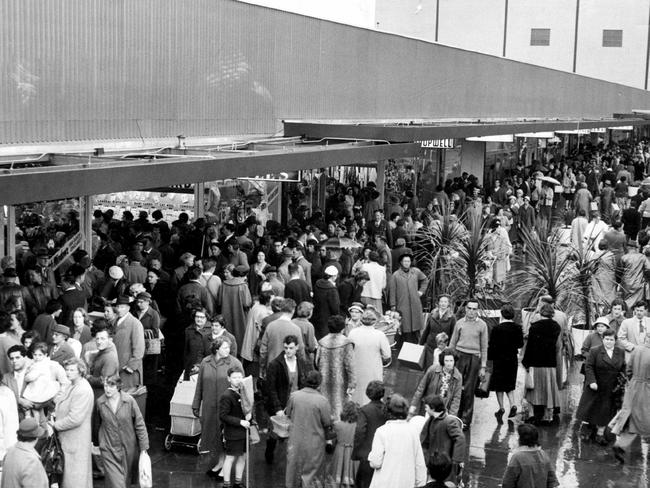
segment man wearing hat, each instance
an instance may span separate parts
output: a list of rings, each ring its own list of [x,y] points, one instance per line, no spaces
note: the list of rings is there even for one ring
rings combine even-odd
[[[18,442],[14,446],[9,448],[4,459],[2,475],[2,488],[48,488],[48,478],[39,455],[35,449],[38,439],[46,432],[38,423],[36,419],[29,417],[20,422],[17,434]]]
[[[375,328],[377,317],[373,310],[366,310],[363,314],[361,320],[362,326],[350,331],[348,338],[354,344],[353,357],[353,363],[357,384],[351,400],[362,406],[371,401],[365,394],[368,383],[383,380],[383,364],[388,362],[391,357],[390,345],[385,334]]]
[[[73,312],[78,308],[82,308],[87,309],[87,297],[81,286],[85,279],[85,269],[81,266],[77,264],[73,264],[68,269],[65,277],[61,285],[63,292],[59,299],[63,305],[62,322],[69,326],[73,326]]]
[[[114,325],[115,329],[114,342],[118,355],[120,371],[119,373],[122,380],[123,388],[125,390],[141,385],[143,381],[142,366],[142,362],[145,350],[144,331],[141,322],[130,313],[130,302],[128,296],[119,296],[115,306],[117,316]]]
[[[324,277],[316,281],[314,288],[314,306],[313,321],[316,337],[319,340],[328,334],[327,322],[330,316],[338,314],[340,309],[340,301],[338,292],[336,286],[336,281],[338,277],[338,269],[334,266],[327,266],[324,271]]]
[[[403,254],[399,260],[400,268],[394,272],[389,284],[389,299],[391,308],[400,312],[402,319],[402,333],[405,340],[416,338],[415,343],[420,331],[423,327],[423,314],[421,298],[427,289],[429,281],[425,274],[416,267],[412,266],[413,260],[413,254]]]
[[[114,265],[109,267],[108,274],[109,278],[104,285],[100,294],[103,299],[110,302],[114,302],[118,296],[127,294],[128,283],[124,278],[124,273],[121,267]]]
[[[75,354],[72,348],[67,342],[67,340],[70,336],[70,328],[60,324],[56,324],[52,330],[52,344],[49,350],[49,356],[52,361],[56,361],[63,366],[66,361],[75,357]]]

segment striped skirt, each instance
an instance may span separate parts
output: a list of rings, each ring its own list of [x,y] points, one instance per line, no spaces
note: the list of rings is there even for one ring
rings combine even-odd
[[[532,367],[533,371],[534,389],[525,391],[525,398],[531,405],[542,405],[548,408],[561,407],[561,401],[560,394],[557,382],[556,367]]]

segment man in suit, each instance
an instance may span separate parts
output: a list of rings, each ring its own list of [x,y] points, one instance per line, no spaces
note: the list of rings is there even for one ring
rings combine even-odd
[[[385,392],[384,382],[375,380],[370,382],[366,388],[366,395],[371,401],[360,409],[354,436],[354,442],[352,454],[352,460],[359,460],[359,466],[355,480],[355,487],[360,488],[369,488],[372,478],[374,470],[370,466],[368,460],[368,456],[371,450],[375,431],[387,422],[387,414],[383,399]]]
[[[27,418],[20,422],[17,434],[18,442],[14,446],[9,448],[5,457],[3,465],[2,482],[2,487],[29,488],[45,488],[49,487],[48,478],[38,453],[35,448],[37,441],[45,433],[45,429],[39,425],[35,418]]]
[[[628,319],[623,320],[618,331],[617,335],[620,345],[626,350],[626,362],[629,361],[631,352],[639,345],[644,343],[645,338],[648,333],[650,326],[650,320],[646,315],[646,305],[644,301],[639,301],[633,306],[634,316]]]
[[[142,362],[145,350],[144,330],[141,322],[130,313],[130,302],[128,297],[124,296],[119,296],[115,307],[116,315],[114,341],[119,360],[120,373],[123,389],[126,391],[133,387],[141,385],[143,381],[143,364]]]
[[[2,377],[2,384],[8,387],[14,394],[17,401],[17,406],[19,415],[19,419],[23,419],[25,415],[25,411],[33,408],[34,404],[27,400],[22,398],[22,394],[26,383],[24,379],[29,363],[27,355],[27,351],[23,345],[13,345],[7,352],[8,357],[12,367],[12,371],[5,373]]]
[[[291,321],[297,304],[291,299],[284,299],[277,305],[281,315],[266,327],[263,334],[260,347],[260,376],[265,378],[268,365],[284,350],[283,342],[287,335],[295,335],[298,339],[298,354],[304,358],[305,351],[300,327],[295,324]]]

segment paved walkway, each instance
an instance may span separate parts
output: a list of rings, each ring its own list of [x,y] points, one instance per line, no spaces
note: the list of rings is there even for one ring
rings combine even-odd
[[[618,465],[611,454],[611,449],[582,441],[579,435],[580,424],[569,415],[563,415],[558,425],[540,428],[540,440],[543,447],[554,462],[562,488],[646,488],[650,486],[648,442],[638,442],[624,466]],[[516,422],[498,425],[493,414],[498,408],[493,393],[490,398],[483,400],[477,399],[473,424],[466,434],[468,438],[468,456],[464,476],[465,486],[469,488],[499,488],[510,450],[517,446]],[[163,450],[164,429],[150,426],[151,450],[154,474],[154,487],[159,488],[198,488],[220,486],[205,476],[205,468],[200,457],[190,450],[175,447],[170,453]],[[261,443],[253,447],[250,460],[251,482],[248,486],[255,488],[283,488],[285,456],[281,444],[276,452],[276,463],[269,467],[264,460],[264,436]],[[386,371],[385,380],[390,389],[409,396],[414,389],[421,373],[401,367],[394,362]],[[571,386],[567,393],[567,410],[573,412],[581,392],[582,376],[573,371],[570,377]],[[523,391],[523,370],[520,369],[517,391]],[[98,480],[94,486],[98,488],[105,486]],[[520,402],[521,393],[516,398]]]

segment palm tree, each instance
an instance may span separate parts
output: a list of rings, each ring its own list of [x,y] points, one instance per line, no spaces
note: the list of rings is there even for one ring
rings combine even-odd
[[[553,298],[558,308],[573,317],[574,323],[583,324],[589,329],[596,313],[592,291],[591,280],[599,261],[592,258],[588,246],[577,248],[571,245],[561,244],[559,234],[554,231],[547,240],[541,240],[534,231],[522,228],[521,237],[528,252],[517,259],[513,266],[517,269],[508,276],[508,297],[525,307],[535,303],[540,296],[549,295]]]
[[[453,304],[470,298],[476,299],[484,305],[488,298],[483,274],[488,259],[484,234],[485,227],[479,213],[465,213],[462,217],[467,227],[455,215],[447,215],[436,221],[429,227],[420,229],[418,238],[415,243],[414,253],[419,266],[428,275],[430,282],[427,297],[436,297],[442,294],[450,295]]]

